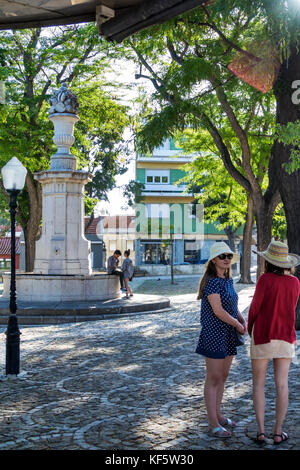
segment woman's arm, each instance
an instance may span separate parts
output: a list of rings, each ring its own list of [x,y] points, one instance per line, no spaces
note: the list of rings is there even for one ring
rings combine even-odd
[[[264,297],[266,279],[264,275],[261,275],[258,280],[257,283],[254,295],[251,303],[250,306],[248,317],[248,331],[249,335],[251,335],[252,329],[255,321],[258,315],[262,305]]]
[[[245,319],[241,313],[240,312],[239,310],[238,312],[238,319],[240,323],[241,323],[244,328],[245,332],[247,331],[247,323]]]
[[[242,324],[236,319],[226,312],[222,306],[220,295],[221,294],[214,293],[216,294],[211,294],[207,297],[215,315],[222,321],[236,328],[242,334],[244,334],[246,330],[244,328]]]

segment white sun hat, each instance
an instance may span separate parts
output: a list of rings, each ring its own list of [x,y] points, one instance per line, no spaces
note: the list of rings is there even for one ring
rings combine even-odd
[[[270,263],[278,267],[287,268],[298,266],[300,263],[300,256],[296,254],[288,252],[288,245],[279,241],[272,240],[268,247],[266,251],[260,252],[254,250],[252,251],[262,257]]]
[[[215,242],[210,248],[210,256],[206,264],[207,264],[213,259],[222,254],[226,254],[230,253],[233,254],[232,264],[233,264],[239,261],[240,257],[239,253],[234,253],[230,248],[225,242]]]

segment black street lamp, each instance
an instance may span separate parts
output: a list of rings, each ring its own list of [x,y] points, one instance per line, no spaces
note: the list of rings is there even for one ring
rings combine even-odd
[[[17,204],[17,198],[24,186],[27,170],[16,157],[13,157],[2,169],[3,184],[10,197],[9,203],[11,220],[11,270],[10,293],[10,312],[6,334],[6,376],[16,376],[19,374],[20,352],[20,334],[16,312],[17,312],[16,293],[16,275],[15,252],[15,219]]]

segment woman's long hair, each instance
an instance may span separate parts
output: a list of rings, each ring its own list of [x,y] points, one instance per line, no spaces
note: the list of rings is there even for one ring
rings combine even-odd
[[[284,268],[276,266],[266,260],[264,260],[264,272],[267,273],[273,273],[279,275],[284,275],[285,271],[289,271],[292,275],[293,273],[294,275],[295,269],[294,267],[290,268]]]
[[[211,278],[217,277],[217,271],[215,265],[211,260],[206,267],[206,268],[202,277],[200,280],[198,289],[197,300],[203,299],[202,298],[203,292],[208,282]],[[231,267],[229,267],[225,272],[225,276],[227,279],[231,277]]]

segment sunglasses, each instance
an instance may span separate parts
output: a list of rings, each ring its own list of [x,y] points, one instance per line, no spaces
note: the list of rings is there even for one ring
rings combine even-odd
[[[233,254],[229,253],[231,254],[222,254],[217,257],[221,260],[225,260],[227,258],[231,260],[233,258]]]

